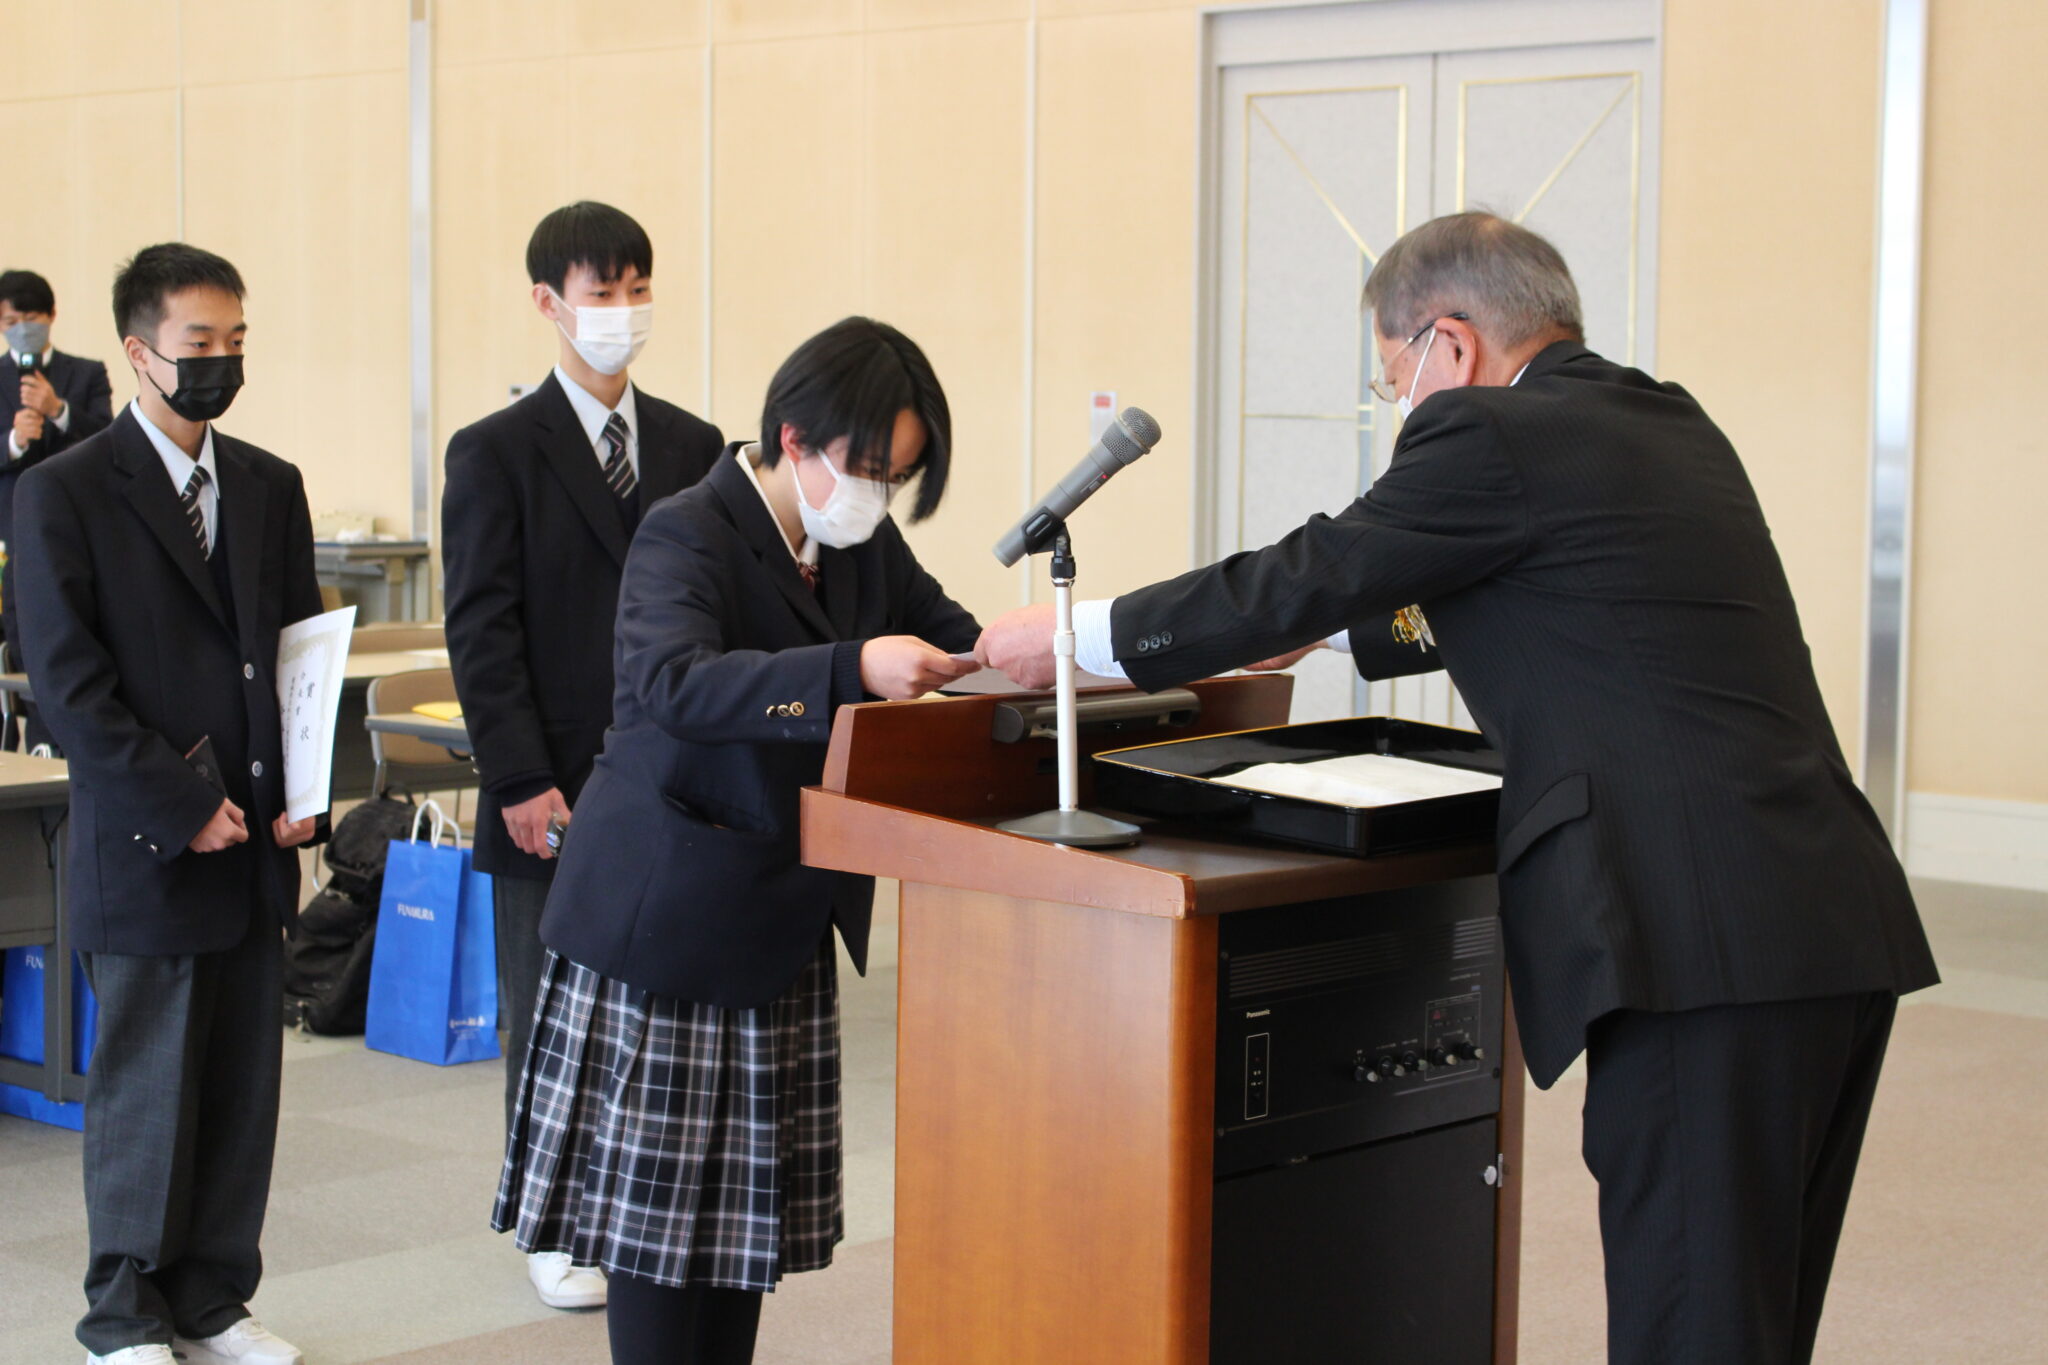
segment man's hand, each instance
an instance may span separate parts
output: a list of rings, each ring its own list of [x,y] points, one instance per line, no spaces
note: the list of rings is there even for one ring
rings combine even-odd
[[[44,431],[45,419],[41,413],[29,407],[24,406],[16,411],[13,421],[13,432],[14,444],[24,450],[34,441],[41,438]]]
[[[313,837],[318,817],[308,817],[294,823],[281,812],[271,827],[274,842],[279,849],[290,849],[304,844]]]
[[[189,843],[190,850],[197,853],[209,853],[221,851],[235,844],[247,842],[248,834],[244,813],[231,800],[223,799],[221,805],[207,824]]]
[[[1279,671],[1292,667],[1314,651],[1327,647],[1327,640],[1318,642],[1284,654],[1246,665],[1244,670],[1252,672],[1264,672]]]
[[[999,618],[984,630],[976,646],[975,656],[983,665],[999,669],[1020,686],[1035,689],[1050,687],[1055,682],[1056,667],[1052,652],[1055,614],[1051,604],[1039,604],[1014,610]]]
[[[25,408],[32,409],[46,419],[53,420],[63,413],[64,403],[42,372],[35,372],[23,377],[20,382],[20,398]]]
[[[521,851],[545,860],[553,859],[555,854],[546,841],[546,831],[551,817],[556,817],[566,826],[571,818],[569,808],[559,788],[551,788],[540,795],[503,809],[502,814],[507,828],[515,844]]]
[[[862,687],[868,692],[886,699],[905,700],[918,697],[943,684],[978,670],[977,662],[960,660],[914,636],[899,635],[873,638],[862,645],[859,664]]]

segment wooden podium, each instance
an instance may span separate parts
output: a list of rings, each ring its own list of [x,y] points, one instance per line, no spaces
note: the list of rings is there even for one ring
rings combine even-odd
[[[1242,1184],[1218,1184],[1222,1146],[1265,1129],[1218,1112],[1219,1036],[1235,1068],[1240,1045],[1223,985],[1232,928],[1278,908],[1323,903],[1317,914],[1395,914],[1441,885],[1483,890],[1490,933],[1492,849],[1484,844],[1367,861],[1225,840],[1153,825],[1137,848],[1089,852],[998,832],[995,822],[1055,804],[1052,740],[993,741],[994,709],[1015,697],[975,696],[842,708],[822,786],[805,792],[803,842],[806,863],[901,880],[894,1343],[896,1365],[1195,1365],[1212,1360],[1212,1277],[1242,1340],[1278,1302],[1241,1303],[1244,1285],[1324,1235],[1340,1248],[1356,1226],[1336,1210],[1305,1238],[1288,1233],[1276,1253],[1219,1232],[1225,1187],[1235,1208],[1285,1190],[1274,1206],[1322,1198],[1289,1171],[1347,1167],[1290,1156]],[[1466,1244],[1442,1249],[1483,1312],[1458,1350],[1426,1364],[1515,1360],[1523,1064],[1501,987],[1484,1005],[1501,1042],[1480,1064],[1498,1072],[1473,1141],[1498,1150],[1500,1161],[1422,1180],[1387,1171],[1351,1181],[1364,1207],[1387,1210],[1420,1246],[1434,1235],[1439,1184],[1462,1202]],[[1201,714],[1179,732],[1081,728],[1081,752],[1286,722],[1292,679],[1258,675],[1195,683]],[[1367,1285],[1338,1283],[1301,1312],[1378,1314],[1396,1333],[1433,1330],[1413,1302],[1353,1302]],[[1422,1074],[1399,1083],[1349,1073],[1347,1037],[1338,1078],[1321,1062],[1310,1080],[1380,1102]],[[1302,1357],[1218,1343],[1217,1363]],[[1401,1270],[1410,1253],[1396,1245],[1365,1255]],[[1382,1365],[1404,1365],[1413,1347],[1373,1355]],[[1281,1292],[1321,1272],[1282,1271]],[[1249,1074],[1266,1104],[1263,1060]]]

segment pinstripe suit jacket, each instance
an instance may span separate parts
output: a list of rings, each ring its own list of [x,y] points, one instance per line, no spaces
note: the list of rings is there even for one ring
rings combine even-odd
[[[1134,680],[1154,690],[1267,657],[1349,625],[1368,647],[1358,657],[1368,677],[1390,670],[1384,614],[1412,601],[1424,605],[1444,665],[1507,766],[1497,850],[1503,920],[1518,1013],[1532,1074],[1547,1086],[1578,1053],[1590,1022],[1619,1007],[1657,1011],[1927,986],[1937,975],[1905,878],[1883,830],[1849,774],[1821,697],[1784,572],[1753,490],[1732,446],[1689,394],[1567,342],[1546,347],[1514,387],[1463,388],[1432,395],[1405,424],[1388,472],[1337,517],[1318,516],[1277,543],[1120,598],[1111,612],[1116,654]]]

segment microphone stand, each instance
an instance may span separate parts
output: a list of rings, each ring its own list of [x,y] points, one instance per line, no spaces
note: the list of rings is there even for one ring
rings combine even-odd
[[[1119,847],[1138,843],[1140,832],[1136,825],[1078,808],[1078,727],[1076,681],[1076,643],[1072,614],[1072,588],[1077,574],[1068,527],[1062,521],[1052,530],[1052,581],[1055,592],[1055,630],[1053,644],[1056,669],[1057,763],[1059,790],[1059,808],[1000,823],[998,829],[1036,839],[1077,847]]]

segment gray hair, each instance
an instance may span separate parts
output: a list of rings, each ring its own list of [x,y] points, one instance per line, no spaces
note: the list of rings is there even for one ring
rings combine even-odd
[[[1376,328],[1386,337],[1401,341],[1446,313],[1467,313],[1476,329],[1499,345],[1514,346],[1543,333],[1559,329],[1575,340],[1584,340],[1579,295],[1562,255],[1543,236],[1482,209],[1436,218],[1403,235],[1382,254],[1364,285],[1363,306],[1374,312]]]

